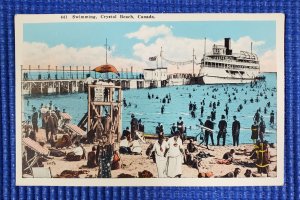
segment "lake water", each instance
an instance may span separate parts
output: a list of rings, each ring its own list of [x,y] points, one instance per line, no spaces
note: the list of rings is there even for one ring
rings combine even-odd
[[[217,106],[216,111],[215,130],[217,130],[217,125],[223,113],[227,102],[229,108],[228,125],[227,129],[228,133],[226,144],[232,144],[231,130],[232,118],[235,114],[241,124],[240,143],[251,143],[251,126],[253,122],[253,117],[257,109],[261,108],[262,114],[266,123],[267,132],[265,138],[270,142],[276,143],[276,113],[277,103],[276,98],[277,94],[276,87],[276,73],[265,73],[266,80],[261,82],[256,86],[251,89],[250,84],[220,85],[192,85],[176,86],[152,89],[133,89],[123,91],[123,96],[131,106],[126,108],[123,107],[122,114],[122,123],[123,129],[130,125],[131,114],[134,113],[137,118],[142,120],[145,126],[145,132],[150,133],[154,133],[156,124],[160,121],[164,126],[165,133],[169,134],[172,123],[176,123],[181,115],[186,126],[188,135],[196,135],[201,130],[196,126],[200,117],[204,123],[212,109],[208,106],[210,102],[215,102],[220,101],[220,106]],[[64,108],[73,118],[73,123],[77,124],[87,110],[87,95],[84,93],[74,93],[76,94],[37,96],[25,96],[23,103],[23,118],[31,114],[32,106],[39,108],[41,103],[48,105],[50,101],[61,110]],[[171,94],[171,102],[165,104],[165,109],[164,114],[161,114],[161,99],[168,94]],[[189,109],[189,104],[190,100],[192,103],[196,102],[197,107],[196,114],[196,118],[191,117]],[[273,109],[275,113],[275,126],[271,127],[269,123],[270,113]],[[204,114],[202,118],[200,116],[200,102],[205,98]],[[264,108],[269,101],[271,106],[267,110],[267,114],[264,114]],[[152,94],[160,98],[148,99],[148,93]],[[259,102],[250,103],[250,98],[256,99],[258,95]],[[239,113],[237,109],[240,104],[244,107]],[[230,93],[231,103],[228,103],[228,95]],[[212,95],[216,95],[216,99],[212,99]],[[246,99],[247,103],[245,105],[243,100]],[[216,133],[214,139],[216,144]],[[224,93],[228,89],[227,95]],[[29,105],[26,104],[28,99]],[[191,93],[191,98],[188,97]],[[261,92],[263,96],[259,95]]]

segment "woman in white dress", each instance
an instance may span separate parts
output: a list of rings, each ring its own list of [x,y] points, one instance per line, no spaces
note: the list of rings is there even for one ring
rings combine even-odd
[[[152,155],[152,152],[155,152],[156,166],[157,166],[158,178],[165,178],[166,176],[166,165],[167,159],[164,155],[167,148],[167,143],[164,139],[164,136],[162,135],[160,135],[158,141],[156,141],[149,155]]]
[[[182,165],[184,152],[183,149],[182,141],[179,137],[179,133],[178,130],[175,134],[175,136],[169,139],[167,143],[168,148],[165,153],[165,156],[167,156],[167,162],[166,166],[167,172],[167,177],[174,178],[172,177],[176,177],[180,178],[182,173]]]

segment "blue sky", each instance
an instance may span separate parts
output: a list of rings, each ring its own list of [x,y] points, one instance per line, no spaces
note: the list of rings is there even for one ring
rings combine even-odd
[[[27,54],[23,56],[27,61],[23,64],[66,65],[97,65],[104,61],[105,52],[104,47],[106,37],[108,39],[108,43],[113,49],[110,55],[110,61],[125,68],[132,66],[137,66],[141,69],[152,64],[147,62],[149,56],[154,56],[159,54],[160,48],[162,45],[168,58],[182,61],[191,59],[192,49],[195,49],[196,56],[200,57],[203,55],[204,39],[206,36],[208,52],[213,44],[224,44],[223,40],[226,36],[232,38],[233,51],[238,51],[243,50],[250,51],[250,45],[253,41],[253,49],[262,59],[262,64],[270,68],[265,71],[274,71],[270,67],[275,69],[276,43],[276,21],[199,21],[197,22],[111,22],[107,23],[103,22],[91,23],[56,23],[24,24],[23,38]]]
[[[115,22],[117,23],[60,23],[26,24],[24,26],[24,41],[29,42],[40,42],[45,43],[52,47],[56,45],[63,44],[69,47],[74,47],[79,48],[87,46],[103,46],[105,43],[105,38],[108,38],[108,44],[117,46],[115,53],[129,57],[131,56],[131,47],[139,41],[134,38],[130,39],[125,37],[126,33],[134,32],[138,30],[142,24],[140,23],[121,23]],[[252,39],[265,41],[264,50],[275,48],[275,44],[276,34],[275,36],[276,25],[275,21],[230,21],[218,22],[211,21],[207,22],[155,22],[143,23],[144,25],[153,26],[165,25],[172,28],[173,36],[192,38],[192,39],[205,38],[215,40],[220,40],[226,37],[230,37],[235,40],[243,36],[250,36]],[[154,37],[148,42],[152,42],[156,38]]]

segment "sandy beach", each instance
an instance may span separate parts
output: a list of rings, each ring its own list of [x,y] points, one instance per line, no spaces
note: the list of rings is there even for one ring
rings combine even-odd
[[[242,153],[245,149],[248,154],[252,151],[254,144],[243,144],[236,147],[231,146],[233,145],[225,146],[210,146],[209,151],[204,145],[197,145],[198,152],[202,151],[211,155],[213,157],[203,158],[199,170],[200,173],[212,172],[214,177],[219,177],[234,171],[235,168],[240,168],[241,172],[237,177],[245,177],[244,174],[246,169],[250,169],[253,173],[257,172],[257,169],[248,155],[234,155],[234,161],[230,164],[218,164],[217,161],[222,158],[224,153],[228,152],[231,149],[235,149],[236,153]],[[116,178],[122,173],[137,177],[139,172],[146,170],[150,171],[154,177],[157,177],[157,172],[156,165],[151,158],[150,160],[145,152],[150,143],[154,143],[156,141],[152,139],[147,139],[146,143],[142,143],[142,155],[127,155],[121,154],[121,168],[117,170],[112,170],[112,178]],[[59,175],[65,170],[79,171],[83,169],[84,173],[79,175],[80,178],[97,178],[98,167],[96,167],[91,169],[86,167],[87,160],[83,159],[79,161],[67,161],[62,157],[52,157],[43,163],[45,167],[50,167],[53,178]],[[276,171],[277,159],[276,155],[277,150],[275,145],[275,148],[269,148],[271,159],[269,177],[276,177]],[[182,178],[194,178],[198,177],[198,170],[184,164],[182,166]],[[87,153],[92,149],[93,144],[82,144]],[[67,153],[72,151],[72,147],[60,149],[60,150]],[[184,147],[186,147],[188,141],[184,141]],[[255,176],[259,177],[262,175],[258,174]],[[265,177],[268,175],[264,174],[261,176]],[[50,147],[47,143],[45,147]]]

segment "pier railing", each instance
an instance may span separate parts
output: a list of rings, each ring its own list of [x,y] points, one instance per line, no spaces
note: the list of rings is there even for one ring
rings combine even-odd
[[[120,76],[115,75],[117,74],[109,73],[105,73],[101,74],[96,72],[90,71],[92,72],[86,71],[78,71],[60,72],[62,71],[57,72],[53,72],[35,71],[24,71],[22,76],[22,80],[24,81],[45,80],[73,80],[86,79],[90,77],[94,79],[102,79],[100,78],[107,79],[143,79],[144,75],[141,73],[120,73]]]

